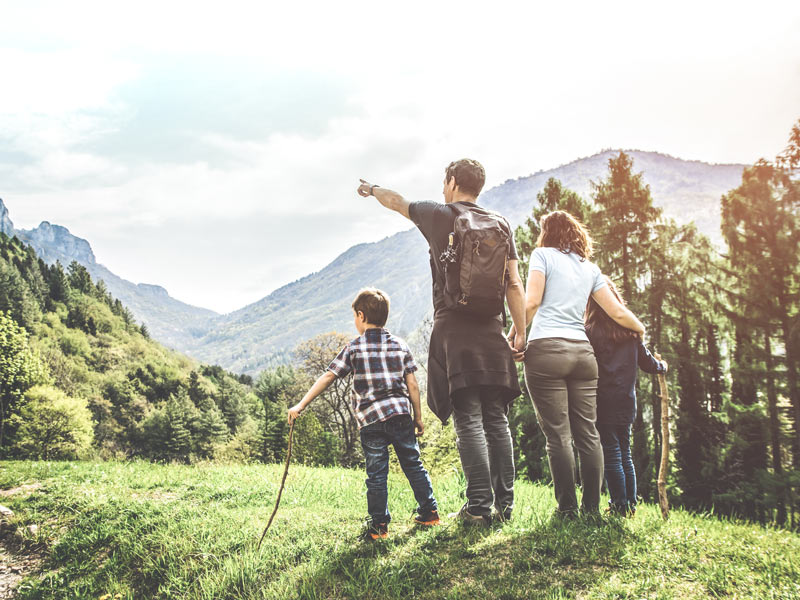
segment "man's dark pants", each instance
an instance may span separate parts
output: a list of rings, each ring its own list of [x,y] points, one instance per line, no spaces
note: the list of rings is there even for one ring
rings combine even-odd
[[[360,436],[366,464],[367,478],[366,482],[368,511],[373,523],[387,523],[392,519],[388,510],[388,497],[387,480],[389,469],[389,445],[393,446],[401,467],[411,486],[418,504],[417,510],[420,514],[437,509],[429,476],[421,461],[413,422],[409,414],[401,414],[384,421],[371,424],[360,429]]]
[[[469,513],[476,515],[490,515],[493,503],[499,512],[506,513],[512,509],[514,501],[513,490],[515,473],[512,440],[507,418],[508,402],[504,399],[502,390],[491,386],[481,386],[455,391],[453,402],[453,420],[462,467],[467,481],[466,493]]]

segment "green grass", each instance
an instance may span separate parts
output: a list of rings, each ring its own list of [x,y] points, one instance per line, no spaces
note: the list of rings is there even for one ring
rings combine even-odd
[[[314,599],[333,598],[386,599],[648,598],[736,598],[781,599],[800,598],[800,535],[675,511],[667,523],[662,522],[656,506],[645,505],[632,520],[606,519],[599,523],[554,520],[551,488],[518,481],[514,521],[488,529],[468,529],[453,523],[424,531],[410,526],[414,499],[402,475],[390,475],[390,507],[394,517],[388,540],[367,544],[356,541],[366,510],[363,471],[292,466],[278,515],[259,553],[256,544],[274,503],[282,466],[161,466],[144,463],[77,463],[5,462],[0,469],[0,488],[7,489],[26,483],[41,483],[35,491],[1,499],[13,510],[21,532],[27,524],[39,524],[39,532],[27,546],[44,548],[45,559],[38,572],[29,576],[18,590],[18,598],[98,598],[107,593],[125,598],[231,599],[236,598]],[[457,509],[462,502],[460,481],[455,475],[434,479],[434,488],[443,512]]]

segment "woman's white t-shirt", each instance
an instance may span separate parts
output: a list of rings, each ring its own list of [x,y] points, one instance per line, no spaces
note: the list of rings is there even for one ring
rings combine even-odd
[[[530,261],[529,276],[534,271],[539,271],[545,274],[545,288],[541,303],[533,319],[528,341],[543,338],[562,338],[588,341],[584,326],[584,314],[590,295],[607,285],[598,266],[587,260],[583,260],[575,253],[565,253],[553,247],[539,247],[533,251]]]

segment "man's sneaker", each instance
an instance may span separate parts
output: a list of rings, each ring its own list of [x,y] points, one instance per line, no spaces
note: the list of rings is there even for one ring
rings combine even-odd
[[[367,520],[365,529],[360,536],[360,539],[364,541],[374,541],[378,539],[384,539],[388,537],[388,523],[374,523],[369,520]]]
[[[438,525],[441,523],[438,511],[434,510],[431,510],[419,513],[415,516],[414,521],[417,524],[425,526],[433,526]]]
[[[465,524],[487,526],[491,525],[491,517],[488,515],[476,515],[469,512],[467,503],[465,503],[458,512],[449,514],[449,517],[457,520]]]

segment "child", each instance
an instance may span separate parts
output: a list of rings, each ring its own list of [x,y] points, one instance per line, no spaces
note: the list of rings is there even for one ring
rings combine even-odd
[[[353,409],[359,429],[366,463],[367,479],[367,500],[370,523],[362,538],[368,541],[387,537],[390,518],[387,503],[387,478],[389,467],[389,445],[393,446],[401,466],[411,486],[418,504],[415,522],[427,526],[439,524],[439,518],[429,476],[421,461],[416,436],[421,436],[424,431],[421,413],[418,383],[414,372],[417,368],[406,344],[383,328],[389,313],[389,297],[378,289],[367,288],[360,291],[352,304],[355,326],[360,336],[347,344],[329,366],[328,371],[317,380],[299,403],[288,410],[288,419],[291,424],[306,406],[324,391],[337,377],[342,378],[353,372]]]
[[[645,346],[638,334],[619,325],[611,319],[599,305],[590,296],[585,317],[586,332],[595,353],[599,375],[597,391],[597,416],[596,427],[600,436],[604,457],[604,473],[610,497],[610,512],[632,517],[635,513],[637,502],[636,476],[630,450],[631,426],[637,413],[635,390],[637,375],[637,367],[648,373],[666,373],[668,363],[655,359]],[[624,302],[612,281],[605,276],[608,287],[620,302]]]

